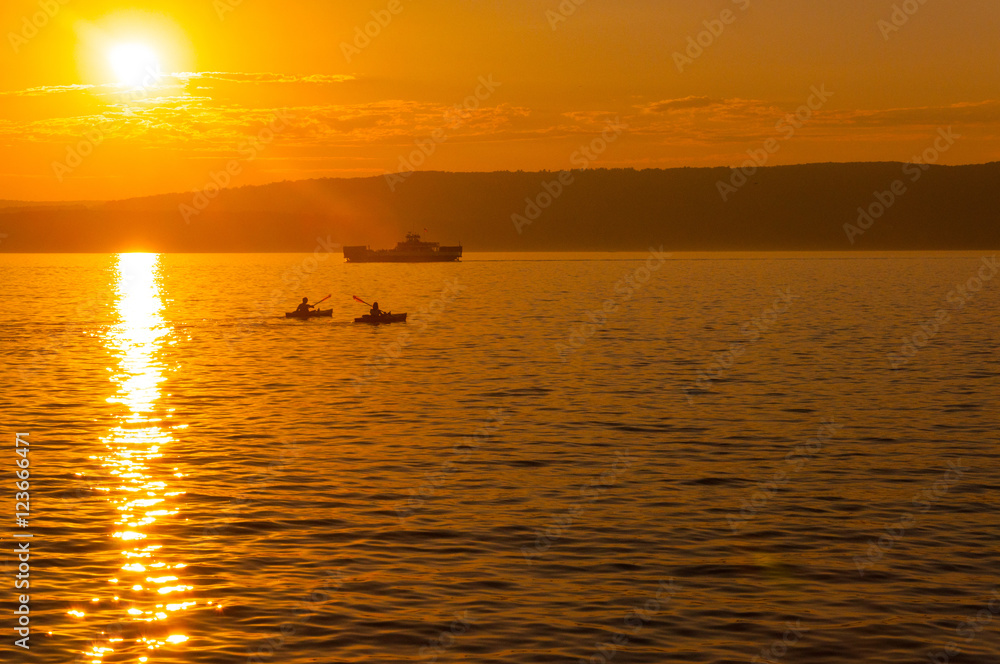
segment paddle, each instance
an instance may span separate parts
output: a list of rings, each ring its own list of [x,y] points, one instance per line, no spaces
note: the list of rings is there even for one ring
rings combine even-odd
[[[373,307],[373,305],[367,302],[356,296],[352,296],[354,300],[355,300],[364,304],[368,305],[369,307]],[[388,312],[381,311],[380,309],[380,315],[386,315],[387,313]]]
[[[333,296],[332,295],[332,294],[329,295],[319,301],[314,305],[312,306],[316,307],[323,302]]]

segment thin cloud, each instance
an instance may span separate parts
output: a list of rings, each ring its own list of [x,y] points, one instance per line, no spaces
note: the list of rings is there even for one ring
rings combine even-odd
[[[265,72],[250,73],[246,72],[186,72],[175,75],[187,79],[195,78],[235,82],[258,83],[307,83],[322,84],[343,83],[357,80],[355,75],[321,74],[300,75],[292,74],[281,74]]]
[[[73,93],[92,90],[99,86],[92,85],[74,84],[72,85],[50,86],[42,86],[30,88],[22,90],[6,91],[0,92],[0,96],[8,96],[31,97],[55,94]]]
[[[704,108],[724,104],[725,100],[717,98],[713,98],[705,96],[689,96],[684,98],[663,100],[638,107],[645,112],[654,113],[667,113],[676,110],[696,108]]]

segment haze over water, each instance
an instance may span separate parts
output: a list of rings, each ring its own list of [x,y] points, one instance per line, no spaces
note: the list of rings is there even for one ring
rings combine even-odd
[[[31,431],[34,662],[604,662],[748,662],[763,652],[773,662],[917,662],[956,646],[951,662],[996,662],[1000,656],[996,569],[998,458],[1000,280],[991,275],[976,292],[956,290],[982,274],[979,254],[847,258],[824,255],[672,256],[661,264],[645,255],[469,255],[461,265],[344,265],[336,255],[311,266],[306,255],[7,255],[0,256],[2,411],[8,431]],[[349,322],[366,311],[351,295],[412,315],[409,323],[374,328]],[[329,295],[333,319],[296,321],[280,317],[302,298]],[[924,347],[893,370],[887,354],[901,354],[904,336]]]

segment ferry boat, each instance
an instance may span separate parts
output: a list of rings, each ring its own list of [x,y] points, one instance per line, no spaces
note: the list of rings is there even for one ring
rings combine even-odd
[[[346,261],[358,263],[391,262],[411,263],[416,262],[447,262],[456,261],[461,258],[463,250],[462,246],[442,246],[438,243],[421,241],[420,235],[412,232],[406,234],[406,240],[398,243],[394,249],[387,249],[373,250],[366,246],[344,246],[343,253]]]

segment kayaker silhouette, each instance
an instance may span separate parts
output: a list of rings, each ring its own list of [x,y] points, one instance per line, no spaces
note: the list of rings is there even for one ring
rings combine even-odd
[[[303,297],[302,302],[298,306],[296,310],[298,313],[307,314],[309,313],[310,309],[314,308],[314,305],[308,304],[308,297]]]
[[[370,311],[370,315],[374,317],[379,317],[382,313],[379,308],[378,301],[374,302]]]

